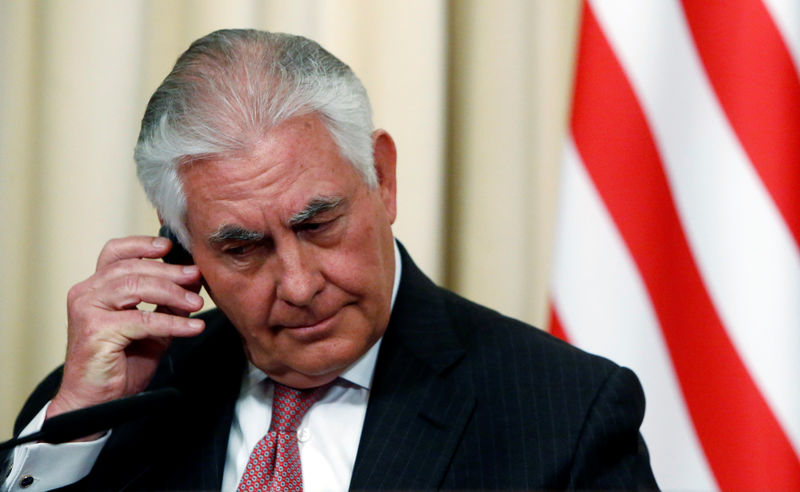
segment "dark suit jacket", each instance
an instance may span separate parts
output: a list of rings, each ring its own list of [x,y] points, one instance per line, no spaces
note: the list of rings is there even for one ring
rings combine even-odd
[[[403,270],[396,302],[381,346],[351,484],[352,489],[467,489],[656,488],[646,449],[638,430],[644,411],[644,396],[634,373],[607,360],[587,354],[529,326],[472,303],[429,282],[403,250]],[[173,342],[150,387],[175,386],[182,392],[181,403],[168,413],[135,421],[115,429],[90,475],[68,490],[211,490],[220,488],[230,424],[246,360],[236,331],[218,310],[203,314],[208,328],[198,337]],[[61,372],[54,372],[37,389],[26,404],[17,422],[17,433],[55,393]]]

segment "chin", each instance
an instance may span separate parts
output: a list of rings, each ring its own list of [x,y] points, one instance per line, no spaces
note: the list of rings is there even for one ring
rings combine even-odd
[[[289,386],[300,388],[319,386],[327,383],[339,376],[368,350],[371,344],[354,344],[350,346],[342,347],[341,342],[336,340],[323,340],[294,351],[302,351],[301,356],[288,358],[282,357],[278,360],[271,357],[261,357],[247,349],[249,360],[272,379]],[[283,350],[284,355],[289,351]]]
[[[282,384],[297,388],[306,388],[320,386],[328,383],[336,379],[345,370],[347,366],[339,367],[319,366],[321,367],[297,368],[291,368],[272,372],[266,371],[270,378]]]

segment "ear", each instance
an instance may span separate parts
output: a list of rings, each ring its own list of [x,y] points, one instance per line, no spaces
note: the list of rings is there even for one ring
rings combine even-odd
[[[160,225],[163,226],[164,224],[164,220],[161,214],[157,210],[157,214]]]
[[[372,136],[373,144],[373,154],[381,199],[388,215],[391,223],[395,221],[397,209],[396,208],[396,148],[393,140],[386,130],[379,129],[374,132]]]

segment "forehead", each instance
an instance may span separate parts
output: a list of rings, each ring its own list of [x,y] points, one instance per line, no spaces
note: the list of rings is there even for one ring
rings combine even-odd
[[[257,212],[275,214],[285,219],[304,208],[317,197],[344,197],[363,181],[353,166],[340,155],[338,147],[320,120],[313,115],[292,119],[271,130],[253,146],[251,152],[243,156],[203,160],[184,166],[180,173],[187,200],[187,218],[204,218],[230,222],[237,214],[246,216],[239,219],[254,219],[249,216]]]

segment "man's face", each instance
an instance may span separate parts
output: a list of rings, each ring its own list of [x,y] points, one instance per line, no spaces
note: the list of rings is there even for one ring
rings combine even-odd
[[[187,199],[187,221],[194,259],[201,271],[215,303],[227,315],[242,336],[249,360],[276,380],[294,387],[308,387],[329,382],[367,351],[383,333],[388,323],[394,274],[394,258],[391,225],[395,217],[395,148],[388,134],[379,131],[372,137],[380,186],[371,190],[353,166],[341,157],[333,140],[316,115],[294,118],[271,130],[246,157],[203,161],[186,166],[180,171]]]

